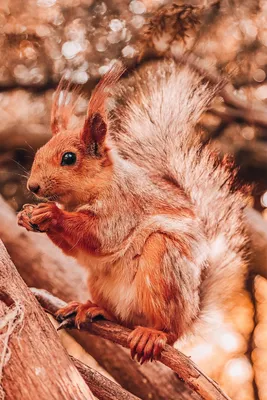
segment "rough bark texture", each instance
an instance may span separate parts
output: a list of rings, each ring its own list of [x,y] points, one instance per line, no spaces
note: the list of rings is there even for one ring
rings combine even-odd
[[[123,389],[122,387],[108,379],[98,372],[73,357],[70,357],[85,381],[91,389],[93,394],[99,399],[104,400],[136,400],[141,399]]]
[[[76,300],[83,301],[87,299],[86,276],[84,270],[71,259],[63,255],[60,250],[53,246],[44,234],[28,233],[17,225],[15,214],[0,196],[0,236],[19,272],[28,286],[34,286],[38,288],[43,288],[66,301]],[[144,400],[148,399],[163,400],[176,400],[177,398],[187,400],[200,398],[194,392],[186,389],[185,385],[180,382],[175,374],[166,367],[158,364],[141,366],[130,358],[128,351],[115,344],[98,337],[90,336],[86,333],[71,331],[72,335],[85,350],[95,358],[97,362],[127,390]]]
[[[0,370],[1,386],[0,397],[9,400],[31,400],[35,399],[44,400],[56,400],[60,399],[73,400],[88,400],[93,398],[90,390],[69,358],[49,320],[17,272],[1,241],[0,243],[0,327],[1,349]]]

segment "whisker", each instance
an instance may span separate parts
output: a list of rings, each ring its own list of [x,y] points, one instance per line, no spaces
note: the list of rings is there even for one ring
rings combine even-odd
[[[26,140],[25,143],[33,152],[34,153],[37,151],[35,150],[34,149]]]
[[[35,154],[35,152],[34,149],[28,149],[24,147],[16,147],[16,150],[24,151],[25,153],[29,153],[29,150],[33,150]]]
[[[16,175],[26,179],[28,179],[29,176],[27,175],[21,174],[16,172],[10,171],[3,169],[4,170],[0,170],[0,173],[5,174],[5,173],[7,174]]]
[[[27,174],[29,173],[26,168],[17,161],[14,159],[10,159],[11,161],[15,163]]]

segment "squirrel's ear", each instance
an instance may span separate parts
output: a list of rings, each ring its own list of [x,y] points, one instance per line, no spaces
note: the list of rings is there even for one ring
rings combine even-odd
[[[101,155],[104,150],[104,145],[105,139],[107,132],[107,125],[104,119],[101,114],[96,112],[95,114],[88,116],[84,124],[82,132],[81,138],[87,147],[89,151],[95,155]]]
[[[94,90],[92,94],[91,98],[89,102],[87,116],[82,132],[81,137],[82,141],[86,143],[86,145],[92,148],[98,149],[100,153],[104,151],[104,147],[105,139],[107,132],[107,119],[105,105],[106,100],[109,95],[109,90],[119,79],[125,70],[124,66],[120,63],[116,63],[104,76],[97,85]]]

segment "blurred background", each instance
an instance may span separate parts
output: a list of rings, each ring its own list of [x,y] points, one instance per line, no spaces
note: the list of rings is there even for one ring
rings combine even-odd
[[[239,178],[254,186],[250,204],[262,213],[263,218],[267,218],[267,0],[238,0],[173,2],[158,0],[0,0],[0,192],[16,212],[24,204],[34,200],[26,189],[26,180],[36,150],[50,138],[50,112],[54,90],[63,75],[82,87],[83,96],[89,98],[90,92],[98,80],[118,58],[131,67],[146,54],[161,55],[173,52],[193,52],[203,61],[206,71],[225,77],[229,80],[231,89],[223,98],[218,96],[211,109],[200,121],[204,140],[212,140],[221,154],[231,153],[239,167]],[[183,349],[208,373],[222,385],[233,399],[267,399],[267,281],[261,277],[255,283],[255,300],[247,293],[238,294],[229,306],[225,329],[214,333],[213,339],[208,343],[201,340]],[[83,99],[79,105],[79,113],[85,113],[87,101]],[[257,304],[257,318],[255,319],[253,302]],[[252,334],[256,320],[257,324],[253,338]]]

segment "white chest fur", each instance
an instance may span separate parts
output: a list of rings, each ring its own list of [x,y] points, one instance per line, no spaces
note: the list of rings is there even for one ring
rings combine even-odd
[[[100,301],[104,304],[108,304],[111,308],[110,312],[114,313],[116,317],[128,323],[139,324],[144,323],[141,309],[137,302],[137,298],[136,287],[134,278],[138,262],[133,260],[133,249],[129,249],[127,253],[121,258],[114,262],[105,258],[100,258],[88,255],[89,254],[81,251],[78,257],[78,261],[89,270],[89,287],[92,287],[93,300],[97,303]]]

